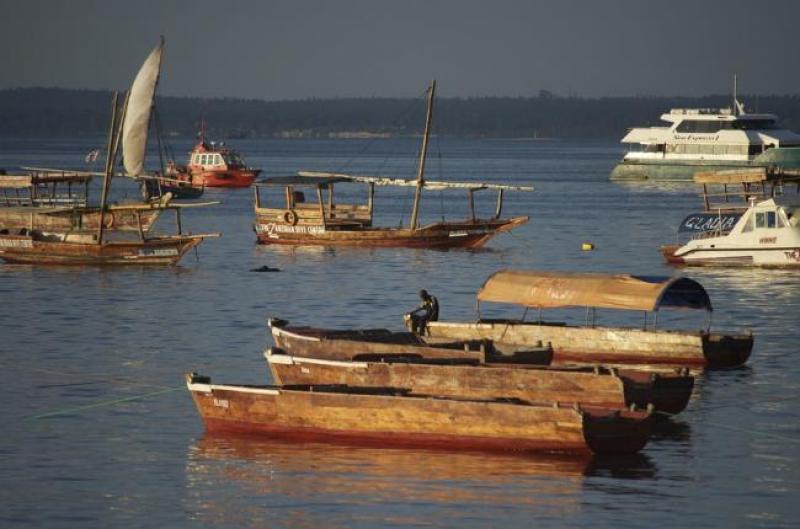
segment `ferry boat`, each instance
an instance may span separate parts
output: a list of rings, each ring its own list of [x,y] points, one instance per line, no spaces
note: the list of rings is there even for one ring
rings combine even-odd
[[[800,189],[800,171],[791,171],[794,175],[770,175],[765,169],[733,172],[701,173],[694,179],[703,185],[707,212],[688,216],[681,224],[679,235],[690,233],[689,240],[685,244],[665,245],[661,247],[661,253],[669,264],[697,266],[750,266],[792,268],[800,268],[800,193],[789,190],[793,183]],[[735,194],[744,199],[744,205],[733,205],[728,185],[741,183],[744,191]],[[718,195],[708,194],[708,183],[724,186],[725,192]],[[716,205],[709,205],[709,196],[722,196],[725,200]],[[772,188],[767,192],[769,183]]]
[[[771,114],[746,112],[744,106],[734,97],[733,108],[713,109],[672,109],[660,117],[668,126],[631,129],[622,139],[622,143],[638,146],[626,153],[622,160],[612,171],[610,180],[660,180],[691,181],[695,172],[702,171],[757,167],[779,167],[793,169],[800,168],[800,134],[779,127],[777,115]]]
[[[262,170],[247,167],[238,152],[227,147],[224,142],[206,142],[203,129],[201,129],[199,141],[190,153],[188,164],[184,166],[169,164],[166,171],[166,176],[180,181],[190,181],[192,186],[197,188],[210,187],[249,187]]]

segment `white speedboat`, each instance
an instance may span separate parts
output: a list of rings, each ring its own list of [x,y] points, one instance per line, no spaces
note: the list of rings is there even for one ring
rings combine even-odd
[[[718,210],[718,217],[715,222],[713,213],[695,214],[684,220],[681,227],[693,229],[694,234],[686,244],[661,246],[661,251],[667,261],[673,264],[703,266],[713,265],[722,266],[795,267],[800,267],[800,194],[792,194],[758,200],[753,197],[749,206],[742,212],[737,212]]]
[[[631,145],[631,149],[611,173],[611,180],[681,180],[690,181],[696,172],[702,171],[757,167],[779,167],[787,169],[800,168],[800,134],[779,127],[777,115],[746,112],[743,105],[734,98],[733,108],[717,109],[673,109],[661,116],[668,126],[631,129],[620,142]]]

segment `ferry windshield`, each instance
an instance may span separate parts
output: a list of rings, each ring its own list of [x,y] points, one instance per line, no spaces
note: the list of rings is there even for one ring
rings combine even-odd
[[[724,130],[762,130],[775,129],[776,125],[774,120],[766,119],[740,119],[735,121],[724,121],[720,120],[716,121],[704,120],[687,120],[680,123],[675,131],[685,133],[715,133]]]

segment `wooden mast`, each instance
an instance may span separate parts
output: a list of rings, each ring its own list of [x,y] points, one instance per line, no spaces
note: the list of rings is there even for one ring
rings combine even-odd
[[[114,146],[116,134],[118,108],[117,110],[118,94],[115,90],[112,97],[112,109],[111,116],[108,139],[108,148],[103,181],[100,204],[100,214],[97,238],[97,243],[102,244],[104,225],[104,220],[111,175],[113,171],[115,150]]]
[[[436,81],[432,80],[428,93],[427,112],[423,140],[418,169],[417,179],[412,212],[410,223],[410,230],[416,229],[417,225],[421,192],[424,185],[424,172],[427,152],[430,132],[430,126],[432,117],[434,93],[435,93]]]

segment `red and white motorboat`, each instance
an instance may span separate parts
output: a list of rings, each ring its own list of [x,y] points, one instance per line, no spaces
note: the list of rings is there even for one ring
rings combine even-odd
[[[189,180],[195,188],[211,187],[249,187],[262,170],[247,167],[237,152],[227,147],[224,142],[206,142],[203,131],[201,130],[199,141],[190,153],[188,164],[184,166],[169,164],[165,175],[176,180]]]

